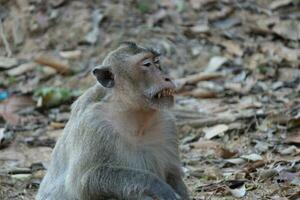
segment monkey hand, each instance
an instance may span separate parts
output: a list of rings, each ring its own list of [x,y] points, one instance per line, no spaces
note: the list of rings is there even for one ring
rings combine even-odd
[[[156,197],[153,197],[147,196],[142,199],[143,200],[162,200]],[[175,196],[179,198],[175,199],[176,200],[184,200],[178,196],[180,195],[177,195]]]
[[[157,180],[152,183],[150,187],[150,190],[145,192],[145,196],[146,195],[143,199],[144,200],[182,200],[182,198],[167,184],[161,181]]]
[[[143,200],[161,200],[159,199],[155,197],[154,197],[147,196],[142,199]],[[178,199],[182,200],[181,199],[180,196]],[[176,200],[177,200],[177,199],[176,198]]]

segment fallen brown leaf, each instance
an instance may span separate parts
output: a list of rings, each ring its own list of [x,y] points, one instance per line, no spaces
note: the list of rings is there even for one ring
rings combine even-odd
[[[31,107],[35,105],[34,101],[29,97],[25,96],[13,96],[0,103],[0,116],[2,116],[6,122],[12,125],[17,125],[22,124],[22,120],[25,118],[21,116],[16,112],[22,108],[29,107]]]
[[[265,166],[267,163],[267,161],[265,160],[257,160],[259,161],[251,162],[246,163],[244,167],[243,167],[245,172],[249,173],[254,171],[258,168]]]
[[[213,141],[207,140],[200,138],[197,142],[191,143],[190,146],[199,150],[205,154],[213,155],[211,154],[213,154],[217,156],[218,157],[226,158],[230,158],[237,154],[234,152],[230,151],[227,149],[221,144],[217,142]]]
[[[35,59],[36,64],[37,63],[43,65],[45,65],[54,69],[60,73],[64,74],[68,74],[72,71],[71,70],[67,63],[63,61],[59,60],[58,59],[47,56],[40,56]]]
[[[288,135],[288,136],[285,141],[286,143],[293,144],[300,144],[300,133],[296,133],[298,134]]]

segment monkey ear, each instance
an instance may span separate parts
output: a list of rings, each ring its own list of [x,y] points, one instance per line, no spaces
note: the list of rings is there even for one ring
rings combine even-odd
[[[92,72],[93,74],[96,78],[99,83],[104,87],[108,88],[112,88],[114,85],[114,74],[112,72],[110,67],[106,66],[102,66],[94,68]]]

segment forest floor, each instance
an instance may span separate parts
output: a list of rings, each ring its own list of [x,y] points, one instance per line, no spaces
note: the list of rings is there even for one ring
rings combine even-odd
[[[140,44],[154,47],[162,53],[161,62],[164,68],[177,83],[176,103],[172,111],[176,118],[180,140],[180,148],[185,179],[194,200],[254,199],[295,200],[300,199],[300,0],[188,0],[165,0],[161,1],[139,0],[122,1],[96,0],[85,1],[67,0],[32,0],[28,1],[16,0],[0,0],[0,200],[33,200],[49,163],[51,152],[69,117],[71,103],[87,88],[96,83],[90,72],[94,66],[99,65],[107,53],[123,41],[134,41]]]

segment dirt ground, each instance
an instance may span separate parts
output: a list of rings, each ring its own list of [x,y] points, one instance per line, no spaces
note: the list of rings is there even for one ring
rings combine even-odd
[[[64,0],[0,0],[0,200],[32,200],[46,171],[52,150],[70,115],[70,105],[83,91],[95,82],[90,72],[93,67],[101,63],[105,55],[123,41],[134,41],[140,44],[153,47],[161,52],[161,61],[164,68],[177,83],[176,103],[172,111],[176,119],[180,141],[180,149],[185,179],[194,200],[262,199],[283,200],[300,200],[300,0],[294,0],[164,0],[160,1],[140,0],[119,1],[99,0],[78,1]]]

